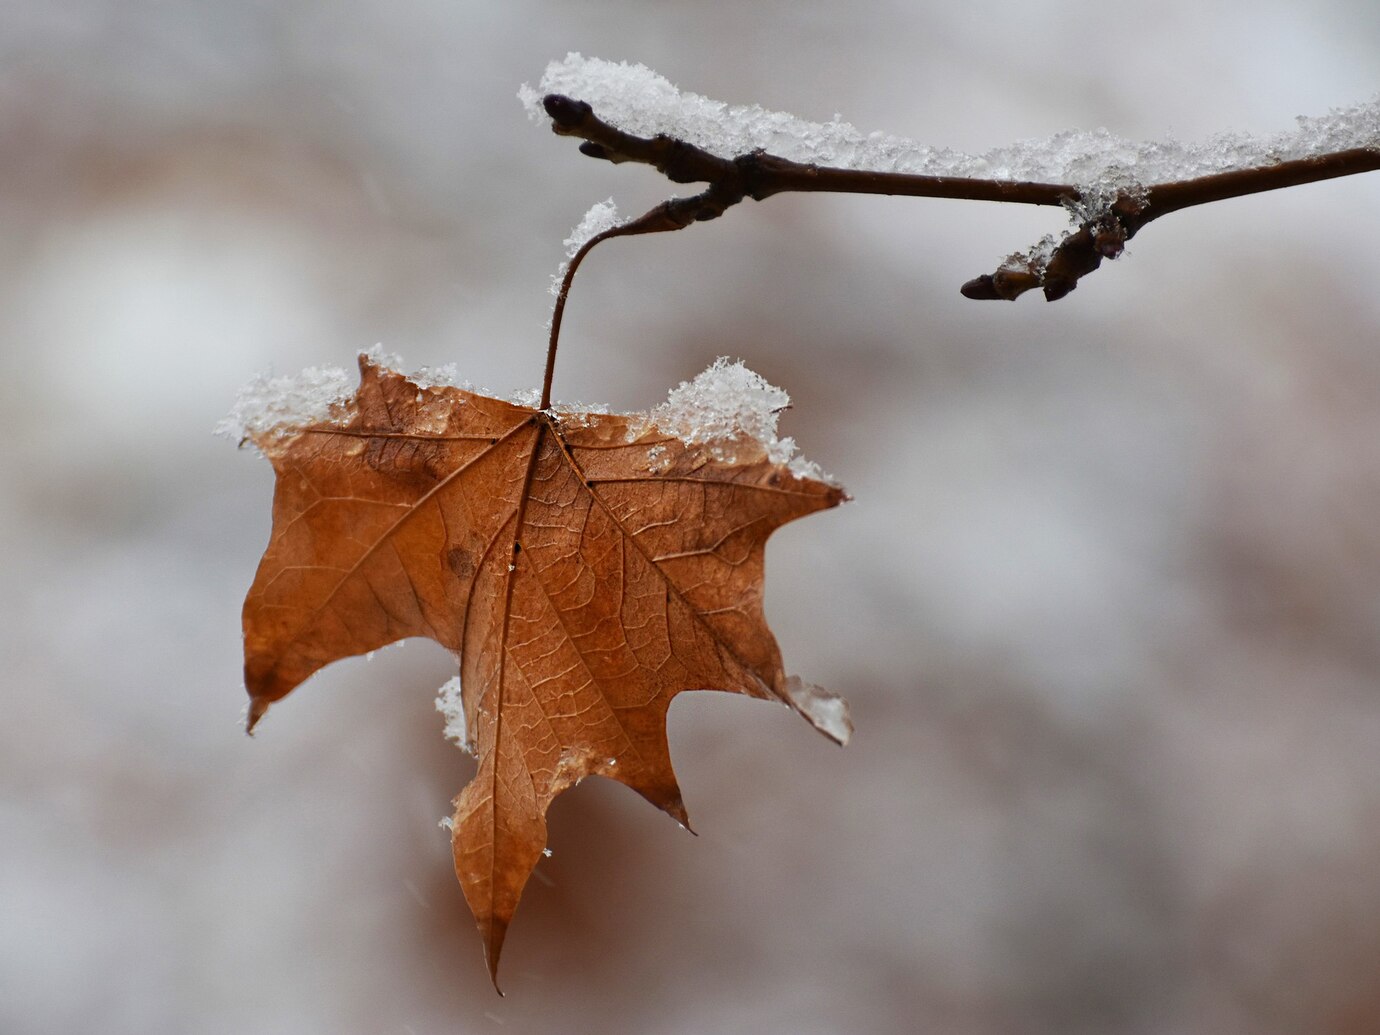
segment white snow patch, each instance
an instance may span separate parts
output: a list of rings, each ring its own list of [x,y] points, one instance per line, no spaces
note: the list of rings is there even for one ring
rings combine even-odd
[[[468,753],[474,754],[467,738],[467,729],[462,696],[460,678],[455,676],[440,687],[435,702],[435,706],[445,719],[444,735]]]
[[[1047,234],[1026,251],[1013,253],[1007,256],[1001,264],[1000,269],[1015,272],[1030,272],[1043,274],[1062,239]]]
[[[593,424],[596,417],[608,415],[610,410],[607,404],[590,404],[557,402],[552,405],[551,411],[557,418],[563,428],[574,429],[589,427]]]
[[[1065,131],[1041,140],[1020,141],[979,155],[933,147],[891,134],[862,132],[837,116],[820,124],[755,105],[731,105],[681,90],[645,65],[612,62],[571,53],[549,64],[536,89],[524,84],[518,95],[534,120],[546,121],[541,97],[554,91],[590,103],[599,117],[624,131],[645,137],[663,133],[686,140],[722,157],[737,157],[759,148],[798,162],[877,171],[1075,184],[1085,195],[1085,208],[1095,207],[1124,189],[1314,156],[1352,148],[1380,149],[1380,97],[1311,117],[1297,117],[1294,130],[1270,135],[1222,134],[1194,144],[1173,140],[1134,142],[1105,130]]]
[[[450,363],[435,367],[422,367],[408,378],[421,389],[439,387],[457,387],[467,390],[474,390],[470,383],[459,378],[456,364]]]
[[[793,705],[815,728],[842,746],[846,746],[853,732],[847,701],[836,693],[792,676],[787,679],[785,686],[786,693]]]
[[[783,389],[774,386],[740,362],[720,357],[700,375],[670,391],[667,400],[628,425],[633,438],[654,427],[690,445],[705,445],[714,459],[731,463],[737,460],[733,444],[744,435],[760,444],[769,462],[786,466],[795,477],[816,479],[831,484],[837,484],[814,463],[796,455],[797,449],[794,439],[777,437],[779,414],[790,405],[790,397]],[[666,465],[653,446],[648,455],[649,467]]]
[[[571,262],[578,251],[594,237],[618,225],[619,216],[616,204],[611,197],[604,201],[594,204],[585,214],[564,241],[565,258],[558,267],[551,280],[549,291],[553,297],[559,297],[561,287]],[[554,308],[544,326],[549,333],[554,317]]]
[[[541,390],[536,387],[517,391],[507,396],[507,401],[513,405],[536,410],[541,398]]]
[[[258,375],[245,385],[227,416],[216,425],[214,433],[240,440],[308,424],[329,422],[342,416],[342,409],[354,390],[353,378],[340,367],[311,367],[298,374],[275,377],[270,371]]]
[[[404,362],[401,356],[384,348],[383,343],[376,343],[362,354],[371,364],[395,371],[401,372]]]
[[[409,373],[405,370],[405,363],[401,355],[385,350],[382,344],[376,344],[362,354],[374,365],[402,374],[420,389],[439,387],[454,387],[478,394],[489,394],[485,389],[459,377],[456,364],[450,363],[435,367],[421,367],[417,371]]]
[[[552,296],[559,296],[561,286],[571,261],[579,250],[594,237],[618,225],[619,221],[617,206],[611,197],[592,206],[563,242],[566,256],[553,276],[549,290]],[[546,327],[550,329],[550,319]]]
[[[339,422],[347,417],[345,406],[356,389],[355,375],[339,366],[310,367],[295,375],[276,376],[270,371],[257,375],[242,388],[229,413],[214,428],[214,433],[240,441],[267,434],[279,434],[311,424]],[[454,387],[480,395],[492,395],[489,391],[459,377],[455,363],[421,368],[413,373],[405,372],[402,358],[377,344],[361,354],[373,364],[402,374],[421,390],[439,387]],[[522,405],[535,405],[540,392],[531,390],[518,394]]]
[[[567,258],[573,258],[577,251],[594,237],[618,225],[619,221],[617,206],[611,197],[602,202],[597,203],[591,207],[563,243],[566,251]]]

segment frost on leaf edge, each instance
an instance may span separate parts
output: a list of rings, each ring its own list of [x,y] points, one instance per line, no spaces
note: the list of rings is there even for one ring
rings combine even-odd
[[[630,440],[656,430],[692,446],[706,447],[715,459],[733,462],[733,443],[742,435],[760,444],[767,461],[787,469],[794,476],[840,487],[838,482],[815,463],[799,455],[794,438],[778,436],[779,415],[791,405],[788,392],[768,382],[740,361],[721,356],[700,374],[670,390],[665,401],[649,410],[615,414],[628,420]],[[349,419],[349,404],[356,388],[355,378],[340,366],[310,367],[295,375],[275,376],[271,371],[259,374],[244,386],[227,416],[218,423],[214,432],[241,442],[286,435],[299,428],[317,424],[337,424]],[[492,393],[458,377],[455,363],[405,374],[402,358],[376,345],[362,354],[370,363],[399,373],[419,388],[450,387],[492,397]],[[550,409],[565,422],[577,422],[589,415],[610,415],[608,406],[556,403]],[[534,409],[540,392],[529,389],[510,394],[507,402]],[[655,471],[656,456],[648,461]]]

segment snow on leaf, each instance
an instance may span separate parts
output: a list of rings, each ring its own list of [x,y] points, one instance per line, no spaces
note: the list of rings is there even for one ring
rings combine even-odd
[[[794,438],[778,438],[777,430],[780,414],[790,406],[790,396],[782,389],[772,385],[741,362],[720,357],[703,372],[669,392],[667,400],[644,414],[630,416],[629,434],[642,436],[648,428],[659,430],[690,446],[705,446],[713,459],[732,462],[745,439],[758,445],[769,462],[787,467],[796,477],[816,479],[832,485],[837,484],[814,463],[798,455]],[[664,465],[663,455],[653,444],[646,457],[648,468],[656,472]]]
[[[254,439],[271,434],[281,428],[328,421],[339,412],[350,393],[349,376],[340,367],[311,367],[296,375],[275,377],[270,373],[259,374],[242,389],[229,414],[216,425],[215,432],[237,440]]]
[[[460,678],[456,676],[449,680],[439,689],[435,704],[445,721],[444,736],[467,752],[471,752],[467,734],[467,726],[462,695]]]

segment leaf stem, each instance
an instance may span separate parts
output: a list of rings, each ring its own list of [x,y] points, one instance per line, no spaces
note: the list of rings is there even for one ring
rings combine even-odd
[[[711,218],[741,197],[730,197],[717,185],[697,195],[669,200],[658,205],[641,216],[608,229],[592,237],[582,245],[572,257],[565,271],[553,310],[546,365],[539,409],[545,410],[550,406],[556,354],[564,311],[575,275],[584,258],[596,245],[613,238],[681,229],[694,221]]]
[[[559,336],[565,307],[574,277],[583,259],[594,246],[613,234],[618,228],[616,227],[596,235],[582,245],[571,259],[565,271],[557,296],[552,315],[546,362],[539,409],[545,410],[551,406],[551,393]]]

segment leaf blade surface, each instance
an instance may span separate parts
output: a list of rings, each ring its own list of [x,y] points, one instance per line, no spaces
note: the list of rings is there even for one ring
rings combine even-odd
[[[589,774],[616,778],[688,827],[666,740],[666,712],[676,694],[689,689],[717,689],[786,702],[836,740],[847,736],[844,725],[821,726],[787,677],[762,609],[764,544],[776,527],[847,498],[837,485],[795,473],[746,432],[695,443],[664,432],[644,417],[537,411],[452,387],[423,386],[362,356],[360,389],[330,420],[257,432],[252,436],[277,471],[272,536],[243,609],[251,728],[272,704],[325,664],[411,636],[431,637],[458,655],[467,731],[480,770],[455,801],[453,853],[458,878],[481,931],[492,976],[522,890],[546,844],[545,812],[555,796]]]

